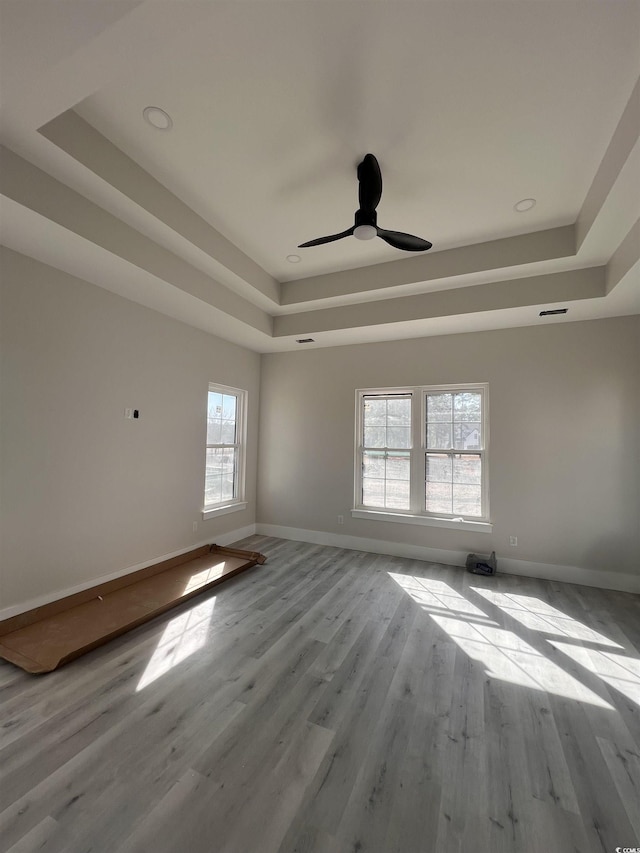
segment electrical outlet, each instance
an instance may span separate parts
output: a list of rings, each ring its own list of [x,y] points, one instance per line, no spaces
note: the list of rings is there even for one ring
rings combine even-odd
[[[125,408],[124,413],[124,417],[128,419],[133,419],[133,409],[131,408]]]
[[[192,526],[193,532],[197,532],[198,526],[198,522],[196,521],[194,521]]]
[[[510,546],[517,546],[518,542],[517,536],[510,536],[509,538],[509,542]]]
[[[338,515],[337,518],[337,522],[340,526],[341,525],[344,523],[344,516],[342,515]]]

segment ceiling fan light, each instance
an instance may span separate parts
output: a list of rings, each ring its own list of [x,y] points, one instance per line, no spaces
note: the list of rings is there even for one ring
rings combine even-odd
[[[368,225],[359,225],[354,229],[353,234],[357,239],[362,240],[369,240],[377,236],[377,230],[374,226]]]

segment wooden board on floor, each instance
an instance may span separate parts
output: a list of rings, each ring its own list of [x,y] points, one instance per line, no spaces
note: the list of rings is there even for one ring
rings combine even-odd
[[[0,656],[31,673],[49,672],[83,654],[253,566],[264,563],[266,558],[258,552],[244,551],[213,545],[197,549],[184,555],[103,584],[0,623]]]

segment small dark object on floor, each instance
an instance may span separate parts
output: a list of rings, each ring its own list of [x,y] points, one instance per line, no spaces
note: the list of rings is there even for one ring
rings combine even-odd
[[[469,572],[481,575],[494,575],[497,570],[497,563],[495,550],[488,556],[478,555],[473,553],[468,555],[466,561],[466,567]]]

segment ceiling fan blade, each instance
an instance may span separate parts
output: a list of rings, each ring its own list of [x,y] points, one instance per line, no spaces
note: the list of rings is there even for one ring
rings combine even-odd
[[[374,212],[380,201],[382,193],[382,180],[380,168],[377,160],[373,154],[368,153],[357,167],[357,175],[359,183],[359,201],[360,209],[369,212]]]
[[[390,245],[398,249],[416,252],[429,250],[433,244],[421,238],[401,232],[387,230],[378,228],[378,236]]]
[[[321,245],[342,239],[353,234],[354,227],[353,227],[343,232],[336,234],[318,238],[299,245],[298,248],[303,248]]]

